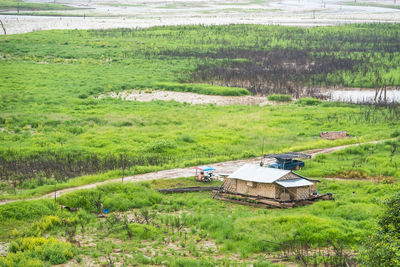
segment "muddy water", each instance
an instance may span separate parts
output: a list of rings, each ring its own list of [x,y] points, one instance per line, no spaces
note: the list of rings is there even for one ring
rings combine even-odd
[[[121,27],[129,28],[138,27],[143,28],[157,25],[220,24],[234,24],[238,23],[259,24],[272,24],[305,26],[330,25],[337,25],[349,23],[374,22],[400,22],[400,9],[365,6],[354,6],[346,5],[340,0],[213,0],[209,1],[189,0],[84,0],[54,0],[55,3],[64,4],[79,8],[78,10],[60,11],[50,11],[57,16],[42,16],[0,15],[1,19],[6,27],[8,34],[23,33],[39,30],[60,29],[101,29]],[[49,0],[27,0],[25,1],[47,3]],[[383,4],[394,4],[393,2],[383,1],[373,1]],[[67,14],[77,17],[60,17]]]

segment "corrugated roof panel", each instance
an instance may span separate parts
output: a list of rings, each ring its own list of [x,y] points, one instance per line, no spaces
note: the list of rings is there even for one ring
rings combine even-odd
[[[305,179],[301,178],[297,179],[285,180],[280,181],[276,181],[276,183],[286,188],[295,187],[308,186],[313,184],[313,183]]]
[[[203,170],[204,171],[210,171],[215,170],[213,167],[209,166],[200,166],[196,168]]]
[[[272,183],[281,178],[292,171],[270,168],[266,167],[262,167],[258,165],[250,164],[245,164],[240,168],[227,177],[230,178],[238,179],[242,180],[263,183]]]

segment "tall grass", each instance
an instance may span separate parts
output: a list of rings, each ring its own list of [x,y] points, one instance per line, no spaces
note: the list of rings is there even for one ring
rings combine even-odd
[[[400,177],[400,171],[398,167],[400,163],[399,140],[394,140],[378,144],[368,144],[352,147],[329,154],[321,154],[312,159],[312,162],[308,161],[305,168],[302,169],[301,173],[307,176],[318,177],[331,177],[363,179],[371,179],[378,181],[392,182]]]
[[[279,94],[272,94],[268,96],[268,100],[272,101],[281,102],[290,102],[292,99],[291,95]]]

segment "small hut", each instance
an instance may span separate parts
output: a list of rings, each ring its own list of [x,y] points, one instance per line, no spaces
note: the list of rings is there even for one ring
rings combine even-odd
[[[309,199],[316,190],[316,183],[319,181],[306,178],[289,170],[269,168],[251,164],[246,164],[224,179],[223,191],[235,194],[273,199],[280,201],[295,201]]]

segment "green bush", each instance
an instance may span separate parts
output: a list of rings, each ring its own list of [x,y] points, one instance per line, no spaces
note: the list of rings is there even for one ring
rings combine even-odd
[[[268,96],[268,100],[272,101],[281,102],[290,102],[292,99],[291,95],[283,94],[272,94]]]
[[[392,138],[399,137],[400,135],[400,130],[399,129],[395,129],[393,133],[391,135]]]
[[[57,216],[52,215],[50,216],[46,216],[41,218],[39,221],[32,224],[31,227],[27,233],[28,234],[32,236],[41,236],[41,234],[47,230],[51,229],[61,224],[61,219]]]
[[[9,252],[5,258],[0,258],[0,266],[44,266],[46,261],[52,265],[64,263],[73,258],[77,253],[76,249],[69,243],[59,241],[53,238],[33,237],[27,237],[25,238],[21,238],[14,241],[10,244]]]
[[[310,97],[304,97],[306,98],[302,98],[297,101],[296,100],[296,104],[303,106],[313,106],[321,104],[322,102],[321,100]]]
[[[361,262],[363,266],[369,266],[374,267],[379,266],[386,267],[399,266],[400,262],[400,194],[398,192],[385,202],[385,212],[379,217],[378,228],[374,234],[369,238],[367,242],[364,242],[364,247],[361,252]]]
[[[247,89],[243,88],[218,86],[207,84],[195,84],[197,83],[189,84],[185,84],[166,82],[158,82],[150,86],[154,89],[157,89],[173,91],[185,92],[189,92],[208,95],[236,96],[248,95],[251,93]]]
[[[43,216],[50,215],[54,213],[55,209],[54,205],[54,201],[48,200],[36,200],[32,201],[22,201],[8,204],[0,206],[0,221],[12,220],[13,219],[18,220],[22,220],[27,221],[39,218]]]
[[[199,259],[185,258],[179,257],[181,258],[175,258],[171,260],[170,261],[168,265],[172,267],[211,267],[216,266],[216,264],[214,260],[210,259]]]
[[[152,240],[160,236],[160,230],[155,227],[151,225],[147,225],[143,224],[134,223],[129,225],[130,230],[131,230],[134,237],[139,239]]]
[[[123,211],[134,208],[140,208],[153,205],[161,202],[162,196],[157,192],[151,189],[147,183],[139,184],[135,184],[129,183],[125,184],[117,183],[113,183],[97,187],[96,189],[81,190],[62,196],[57,200],[62,204],[71,207],[82,208],[89,212],[101,212],[101,204],[103,204],[103,208],[107,208],[111,211]]]
[[[148,145],[148,151],[153,152],[158,152],[158,153],[166,151],[168,149],[172,149],[177,147],[175,143],[168,140],[156,140]]]

